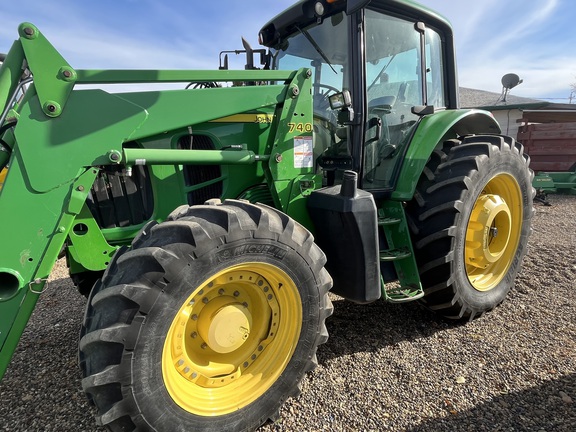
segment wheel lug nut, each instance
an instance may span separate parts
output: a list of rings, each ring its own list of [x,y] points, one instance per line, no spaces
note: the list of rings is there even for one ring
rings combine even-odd
[[[192,332],[191,335],[192,338],[196,338],[197,336],[197,332]]]
[[[210,300],[206,297],[205,296],[202,300],[204,304],[207,304],[209,301]]]
[[[206,343],[202,343],[201,346],[202,349],[206,349],[208,347]]]
[[[222,295],[226,292],[225,291],[224,289],[219,289],[218,293],[220,294],[218,295]]]
[[[233,293],[234,297],[237,297],[241,294],[237,291],[236,291]]]
[[[198,315],[197,314],[193,314],[191,317],[192,320],[196,321],[198,319]]]

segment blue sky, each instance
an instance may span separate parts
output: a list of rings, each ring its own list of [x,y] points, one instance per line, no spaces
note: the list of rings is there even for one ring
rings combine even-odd
[[[215,0],[211,2],[184,0],[113,0],[55,2],[47,0],[23,0],[19,2],[3,1],[0,7],[0,52],[6,52],[16,37],[18,24],[26,20],[36,24],[74,68],[164,68],[215,69],[218,65],[218,55],[221,50],[241,49],[240,37],[244,36],[256,48],[258,31],[266,21],[292,4],[296,0]],[[460,85],[499,93],[501,89],[500,76],[513,71],[525,81],[511,92],[518,96],[541,98],[554,98],[554,102],[567,103],[571,84],[576,83],[576,32],[574,26],[576,3],[572,0],[480,0],[473,2],[458,0],[420,0],[424,4],[446,16],[453,24],[456,35]]]

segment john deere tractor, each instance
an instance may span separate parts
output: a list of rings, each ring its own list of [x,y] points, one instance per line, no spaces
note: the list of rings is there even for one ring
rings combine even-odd
[[[254,50],[245,44],[246,70],[205,70],[82,70],[71,67],[34,25],[24,22],[0,69],[0,170],[9,167],[0,195],[0,377],[5,370],[57,258],[65,255],[74,284],[88,297],[79,346],[82,387],[97,409],[98,422],[113,431],[245,431],[276,418],[285,399],[298,394],[302,376],[316,366],[316,348],[329,338],[324,321],[333,311],[328,291],[356,303],[415,301],[447,318],[470,320],[498,306],[510,291],[526,250],[533,210],[532,175],[522,145],[501,134],[499,126],[489,112],[459,109],[453,36],[449,23],[437,14],[408,0],[301,0],[263,26],[258,38],[265,49]],[[97,88],[100,84],[183,83],[180,90],[112,93]]]

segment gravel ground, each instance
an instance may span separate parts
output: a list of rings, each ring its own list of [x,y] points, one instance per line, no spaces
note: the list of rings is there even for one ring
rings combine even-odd
[[[515,288],[506,302],[493,312],[468,324],[447,323],[415,304],[392,305],[382,302],[361,306],[348,303],[334,297],[335,312],[328,324],[331,339],[318,350],[319,367],[303,380],[301,397],[286,402],[277,423],[264,426],[261,431],[571,431],[576,430],[576,304],[574,297],[576,269],[576,196],[551,196],[552,207],[537,206],[529,252]],[[48,290],[41,298],[4,379],[0,384],[0,431],[104,431],[94,423],[92,410],[81,391],[76,355],[76,346],[84,302],[67,277],[63,262],[58,262]]]

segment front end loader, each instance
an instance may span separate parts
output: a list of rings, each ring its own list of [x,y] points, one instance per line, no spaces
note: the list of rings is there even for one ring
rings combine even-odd
[[[520,268],[530,230],[533,194],[528,158],[521,145],[503,134],[493,117],[485,111],[459,109],[452,28],[444,18],[422,6],[403,0],[301,0],[263,26],[260,34],[262,69],[254,67],[254,52],[246,42],[247,70],[92,70],[72,68],[34,25],[24,22],[0,69],[0,169],[5,177],[0,194],[0,378],[4,373],[56,260],[65,256],[72,279],[88,300],[78,348],[83,389],[96,407],[98,422],[113,431],[149,430],[246,431],[276,418],[285,399],[297,395],[304,374],[316,367],[316,349],[329,338],[324,321],[333,313],[329,290],[355,303],[415,301],[447,318],[472,320],[503,302]],[[182,89],[113,93],[93,88],[101,84],[182,83]]]

